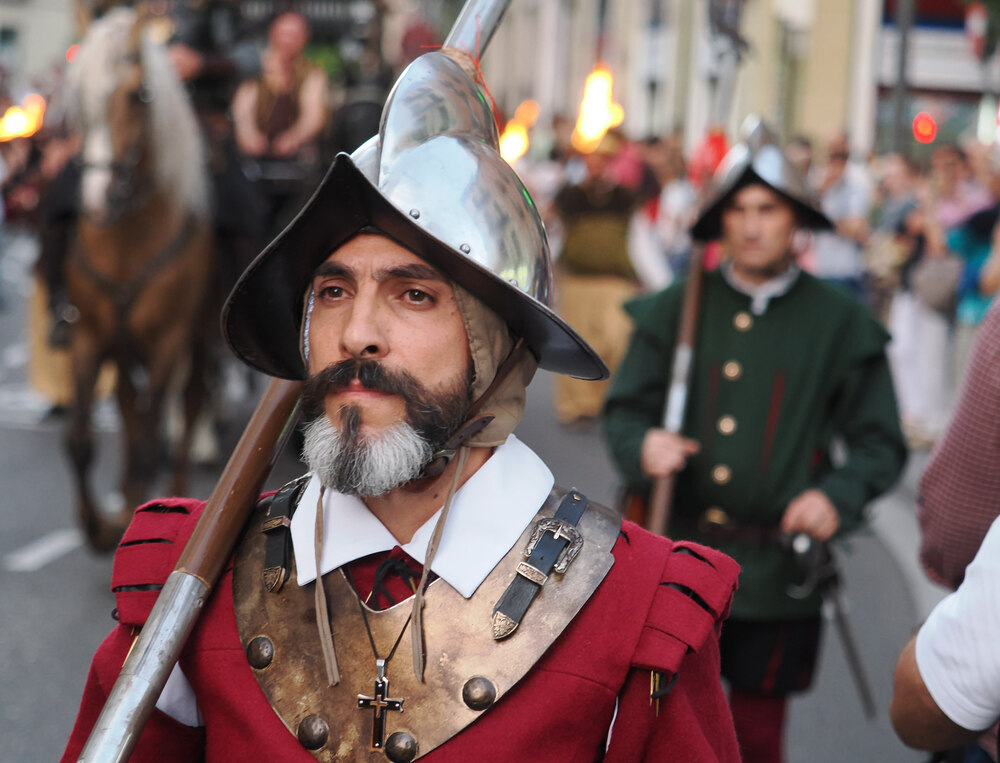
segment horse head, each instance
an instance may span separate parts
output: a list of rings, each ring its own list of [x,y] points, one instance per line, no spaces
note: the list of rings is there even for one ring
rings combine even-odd
[[[93,222],[107,227],[149,204],[156,192],[188,209],[204,207],[207,196],[200,136],[187,96],[166,55],[165,46],[153,40],[146,31],[147,20],[144,13],[119,7],[92,25],[84,38],[69,83],[76,101],[77,120],[83,136],[81,200],[83,213]]]

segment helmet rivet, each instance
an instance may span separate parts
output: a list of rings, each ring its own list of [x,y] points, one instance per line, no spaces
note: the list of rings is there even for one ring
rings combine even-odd
[[[419,219],[420,215],[420,211],[418,209],[414,208],[409,211],[409,215],[414,219]]]
[[[508,279],[509,283],[516,287],[520,287],[519,286],[517,279]]]
[[[460,249],[463,253],[467,254],[471,251],[471,247],[468,243],[464,243],[460,245]]]

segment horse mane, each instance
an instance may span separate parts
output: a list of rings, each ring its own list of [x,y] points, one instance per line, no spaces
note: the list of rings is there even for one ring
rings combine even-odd
[[[154,173],[157,185],[168,192],[182,207],[200,216],[209,216],[209,187],[202,136],[187,93],[168,58],[165,46],[153,40],[147,30],[143,30],[141,48],[144,85],[151,95],[150,115],[154,155]],[[77,55],[67,73],[67,113],[80,128],[105,123],[106,102],[118,84],[120,67],[127,57],[130,32],[137,18],[133,8],[117,7],[91,25],[83,38]]]

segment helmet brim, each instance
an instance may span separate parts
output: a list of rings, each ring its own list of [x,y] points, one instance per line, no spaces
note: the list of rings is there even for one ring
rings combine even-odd
[[[269,375],[289,379],[304,379],[308,375],[301,353],[301,329],[306,291],[317,267],[333,252],[367,227],[374,227],[407,248],[465,288],[501,316],[515,335],[523,338],[543,369],[584,379],[607,379],[608,369],[593,349],[564,321],[549,308],[425,231],[380,193],[347,154],[338,155],[317,190],[289,226],[251,263],[231,292],[222,311],[222,332],[228,344],[241,361]]]

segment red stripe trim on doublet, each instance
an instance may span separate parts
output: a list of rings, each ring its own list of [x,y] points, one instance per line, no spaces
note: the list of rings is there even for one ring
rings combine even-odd
[[[718,417],[718,402],[721,374],[721,367],[718,363],[710,365],[709,369],[705,410],[706,412],[703,427],[701,442],[704,452],[709,452],[715,433],[715,422]]]
[[[762,680],[761,687],[763,692],[767,693],[774,689],[777,677],[778,670],[783,660],[785,645],[786,635],[783,631],[779,633],[773,652],[770,657]]]
[[[759,467],[761,474],[767,474],[775,440],[786,381],[786,371],[778,371],[773,382],[770,404],[765,429],[764,439],[762,444],[760,465]]]

